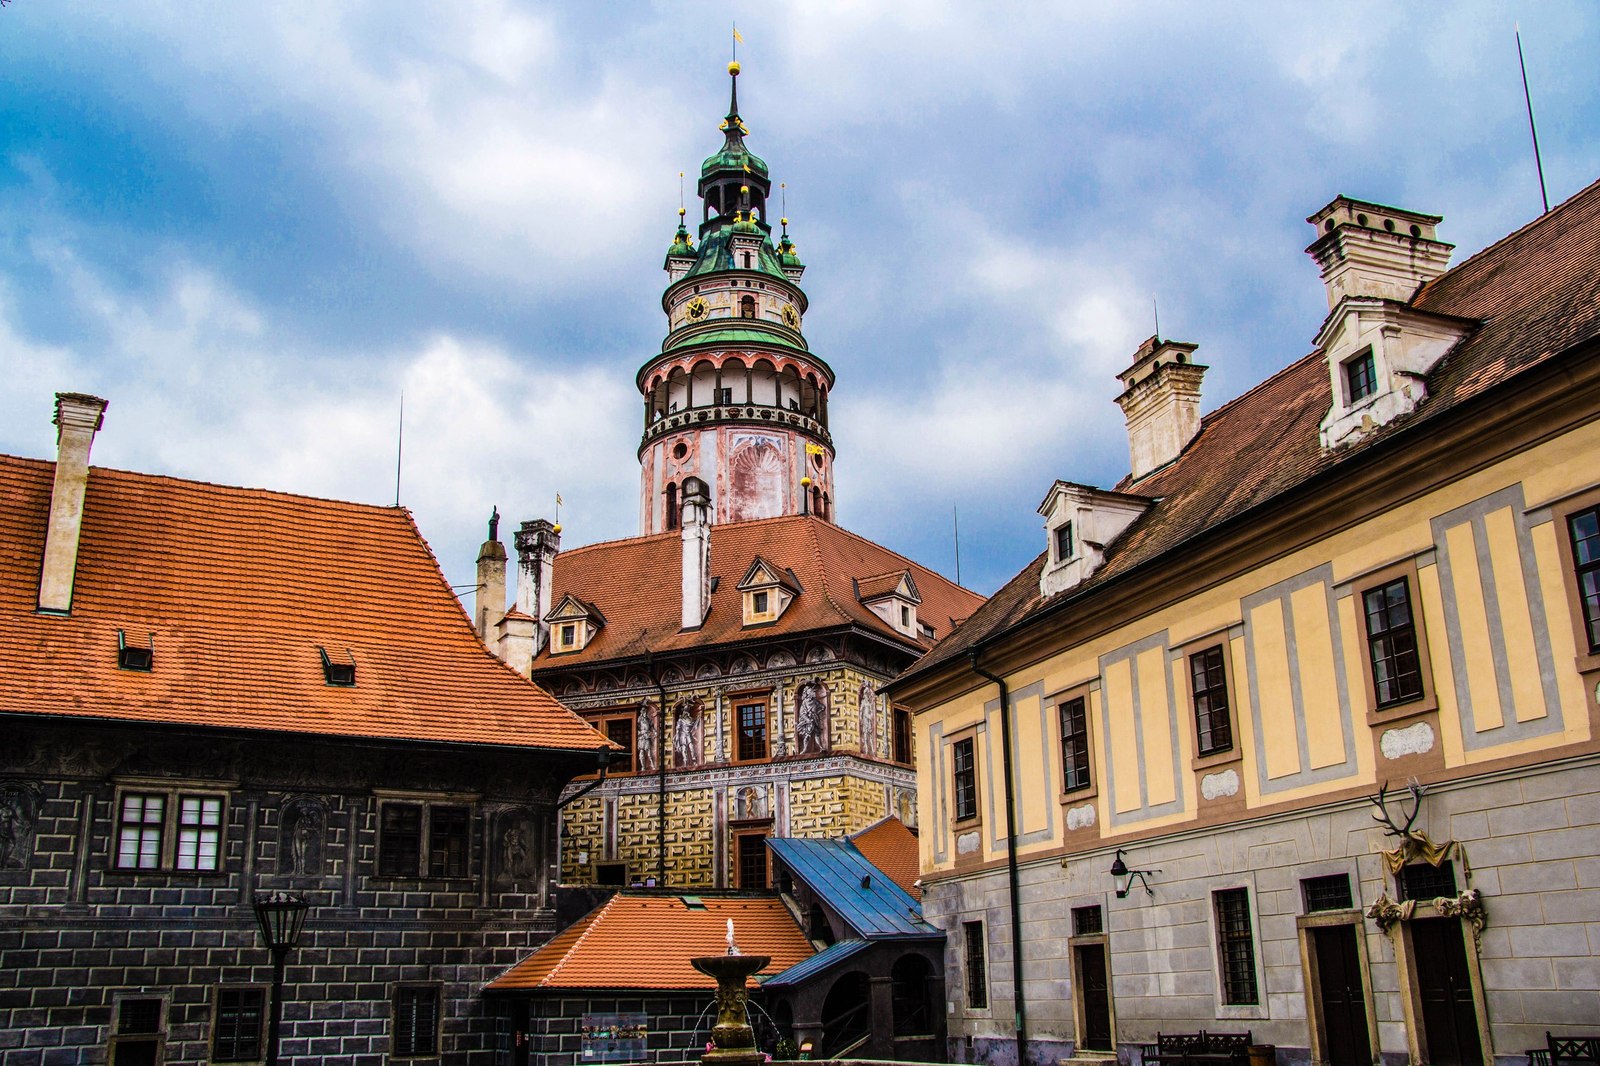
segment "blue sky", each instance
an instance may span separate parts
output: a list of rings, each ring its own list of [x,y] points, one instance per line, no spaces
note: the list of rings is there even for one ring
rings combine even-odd
[[[52,455],[51,393],[88,390],[112,401],[93,461],[110,466],[379,503],[392,503],[398,397],[407,397],[403,495],[453,583],[466,584],[491,505],[515,522],[549,513],[560,491],[568,546],[636,533],[639,403],[632,377],[662,339],[661,261],[676,223],[679,177],[719,144],[731,21],[741,26],[741,103],[753,147],[788,187],[788,215],[808,271],[808,340],[839,374],[831,408],[842,524],[952,574],[951,507],[960,506],[963,583],[989,593],[1044,546],[1036,507],[1053,477],[1110,486],[1128,466],[1115,375],[1150,331],[1154,297],[1165,336],[1200,343],[1208,411],[1306,352],[1326,309],[1303,218],[1340,193],[1440,215],[1459,260],[1532,219],[1540,209],[1511,28],[1520,19],[1552,203],[1600,178],[1600,9],[1590,3],[1252,5],[906,2],[541,4],[480,0],[433,6],[358,2],[210,5],[11,0],[0,20],[0,452]]]

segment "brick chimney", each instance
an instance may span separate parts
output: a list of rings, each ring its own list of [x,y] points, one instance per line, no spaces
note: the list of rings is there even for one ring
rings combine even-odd
[[[709,610],[710,582],[710,495],[706,482],[696,477],[687,477],[682,484],[681,506],[682,582],[682,630],[696,630],[702,625]]]
[[[533,654],[537,653],[548,641],[548,624],[543,619],[553,606],[553,563],[559,551],[561,527],[543,519],[522,522],[513,540],[519,557],[516,609],[536,621]]]
[[[481,640],[489,641],[491,630],[504,614],[506,606],[508,556],[498,537],[499,513],[496,506],[492,512],[489,522],[487,539],[482,543],[477,561],[477,586],[474,607],[474,625]]]
[[[88,472],[88,461],[94,436],[102,424],[107,401],[90,395],[57,392],[55,422],[58,427],[58,451],[39,587],[38,608],[42,612],[65,614],[71,610]]]
[[[1340,196],[1307,219],[1317,230],[1319,236],[1306,250],[1319,265],[1330,310],[1346,297],[1370,297],[1408,303],[1420,287],[1445,272],[1454,246],[1437,240],[1434,231],[1442,216],[1420,214]]]
[[[1175,459],[1200,429],[1200,384],[1207,367],[1191,361],[1197,344],[1165,341],[1153,335],[1140,346],[1129,369],[1118,375],[1125,389],[1116,401],[1124,412],[1130,449],[1130,476],[1135,480]]]

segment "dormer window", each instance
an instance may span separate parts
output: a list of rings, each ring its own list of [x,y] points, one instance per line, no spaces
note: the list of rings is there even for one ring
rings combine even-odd
[[[1049,596],[1074,587],[1092,575],[1104,561],[1105,549],[1155,502],[1150,498],[1057,481],[1037,511],[1044,517],[1049,538],[1047,556],[1040,575],[1040,595]]]
[[[550,655],[583,651],[605,623],[605,619],[595,606],[574,596],[567,595],[545,617],[545,621],[550,624]]]
[[[736,587],[743,595],[742,625],[747,627],[772,624],[777,621],[801,590],[797,579],[790,570],[777,568],[758,555]]]
[[[763,615],[770,613],[769,601],[770,597],[770,593],[766,590],[763,590],[752,593],[752,611],[754,614]]]
[[[149,672],[153,667],[153,637],[151,646],[140,647],[127,645],[124,630],[118,630],[118,667],[122,669]]]
[[[922,600],[911,572],[906,570],[856,579],[857,599],[893,629],[905,636],[917,640],[921,635],[921,627],[916,612]]]
[[[577,642],[577,623],[566,623],[559,626],[558,645],[563,650],[570,650]]]
[[[353,658],[347,662],[336,661],[330,658],[325,648],[319,647],[318,649],[327,686],[352,687],[356,684],[356,668]]]
[[[1349,404],[1354,404],[1377,391],[1375,360],[1371,347],[1356,356],[1345,361],[1343,366]]]
[[[1064,562],[1072,559],[1075,553],[1075,546],[1073,524],[1070,520],[1055,529],[1056,562]]]

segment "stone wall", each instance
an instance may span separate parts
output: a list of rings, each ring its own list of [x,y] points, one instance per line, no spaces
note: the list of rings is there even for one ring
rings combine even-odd
[[[543,1066],[580,1066],[600,1060],[584,1058],[580,1031],[584,1014],[644,1013],[648,1018],[647,1057],[639,1060],[654,1063],[698,1063],[717,1017],[712,989],[702,991],[649,992],[597,994],[574,991],[570,994],[541,993],[528,997],[530,1061]],[[751,996],[749,1012],[759,1040],[770,1049],[773,1033],[762,1017],[760,995]]]

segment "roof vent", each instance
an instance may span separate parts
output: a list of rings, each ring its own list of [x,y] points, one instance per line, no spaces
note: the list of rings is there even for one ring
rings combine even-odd
[[[871,889],[871,874],[864,874],[861,878],[860,885],[862,889]]]
[[[118,641],[118,654],[117,659],[118,667],[122,669],[150,672],[153,667],[153,633],[148,647],[130,646],[126,643],[125,631],[119,629],[117,633]]]
[[[325,649],[319,646],[318,650],[321,660],[326,684],[331,686],[352,687],[356,684],[356,667],[352,654],[350,662],[335,662],[331,660]]]
[[[686,909],[695,910],[706,910],[707,907],[702,897],[691,895],[680,896],[680,900]]]

